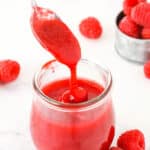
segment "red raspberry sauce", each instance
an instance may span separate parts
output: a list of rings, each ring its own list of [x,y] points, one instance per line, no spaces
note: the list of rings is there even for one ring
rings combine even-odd
[[[70,83],[70,88],[71,94],[73,93],[72,90],[77,87],[78,87],[76,80],[77,80],[76,71],[76,66],[81,57],[81,51],[80,46],[78,41],[66,24],[61,21],[56,15],[56,14],[48,9],[44,8],[37,7],[33,8],[33,13],[31,17],[31,24],[32,30],[36,38],[41,45],[49,52],[60,62],[68,66],[70,70],[71,74]],[[86,96],[83,94],[84,97],[79,98],[78,102],[82,101],[84,100]],[[84,94],[85,93],[87,92],[83,90]]]
[[[36,103],[33,103],[31,117],[31,131],[35,144],[39,150],[104,150],[108,149],[112,141],[114,134],[114,119],[112,106],[110,98],[105,104],[90,110],[84,111],[78,111],[70,113],[65,112],[52,109],[41,102],[37,100]],[[66,80],[62,80],[51,83],[46,85],[42,90],[46,95],[58,101],[61,94],[69,88],[69,79]],[[81,86],[88,91],[88,99],[91,99],[99,95],[103,92],[104,88],[100,85],[92,81],[81,79],[78,80],[78,85]]]
[[[114,121],[113,110],[110,97],[105,97],[109,99],[102,105],[96,107],[89,110],[80,111],[82,108],[76,108],[76,110],[68,113],[68,112],[49,107],[37,98],[37,102],[33,102],[31,117],[31,133],[35,144],[38,150],[104,150],[108,149],[112,141],[114,134]],[[70,79],[56,81],[52,83],[48,83],[46,86],[41,89],[45,95],[56,100],[66,102],[73,103],[86,101],[96,97],[102,93],[104,89],[102,86],[92,81],[82,79],[78,79],[76,73],[76,66],[81,57],[81,51],[80,46],[76,38],[67,26],[57,17],[56,18],[52,15],[56,15],[52,11],[46,10],[42,8],[36,8],[31,18],[31,24],[33,32],[35,36],[41,45],[51,53],[59,61],[69,67],[71,75]],[[73,102],[70,95],[73,95]]]

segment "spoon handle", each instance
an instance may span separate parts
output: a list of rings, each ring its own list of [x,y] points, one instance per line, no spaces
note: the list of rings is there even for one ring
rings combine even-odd
[[[37,7],[37,3],[36,0],[31,0],[31,6],[33,7]]]

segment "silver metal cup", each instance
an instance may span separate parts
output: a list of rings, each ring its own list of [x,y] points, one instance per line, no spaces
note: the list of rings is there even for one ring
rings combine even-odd
[[[124,13],[122,12],[120,12],[116,19],[115,26],[115,48],[116,50],[119,55],[127,60],[137,63],[141,63],[142,64],[147,61],[150,60],[150,39],[146,40],[141,39],[137,39],[129,36],[120,31],[120,28],[119,30],[118,25],[120,21],[124,16]]]

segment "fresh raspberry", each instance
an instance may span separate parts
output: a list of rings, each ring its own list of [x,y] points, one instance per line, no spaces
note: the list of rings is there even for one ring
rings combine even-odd
[[[119,26],[119,28],[121,31],[129,36],[137,38],[141,37],[140,36],[140,27],[130,19],[131,18],[126,16],[120,21]]]
[[[132,8],[138,4],[138,3],[142,2],[146,2],[146,0],[124,0],[123,4],[123,8],[124,14],[127,14],[125,15],[130,16]]]
[[[142,39],[150,39],[150,28],[143,28],[141,33]]]
[[[137,24],[145,27],[150,28],[150,3],[141,3],[137,5],[132,9],[131,13],[131,17],[133,21],[137,23]]]
[[[144,66],[144,73],[146,77],[150,79],[150,61],[149,61],[145,63]]]
[[[102,33],[102,27],[100,23],[97,18],[93,17],[87,17],[89,18],[84,18],[86,19],[82,20],[79,26],[79,29],[80,31],[85,37],[93,39],[96,39],[100,37]]]
[[[112,147],[108,150],[124,150],[118,147]]]
[[[118,147],[122,148],[124,150],[145,150],[145,145],[144,136],[142,132],[136,129],[134,130],[127,131],[121,135],[118,139],[117,143]]]
[[[20,67],[19,63],[13,60],[11,60],[7,59],[9,60],[4,60],[0,61],[0,82],[2,83],[6,83],[10,82],[14,80],[18,77],[20,71]]]

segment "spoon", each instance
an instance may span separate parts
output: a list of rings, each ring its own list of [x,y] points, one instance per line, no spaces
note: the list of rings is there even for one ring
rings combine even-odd
[[[37,2],[35,0],[31,0],[31,6],[33,7],[37,7]]]
[[[39,6],[38,5],[36,1],[37,0],[31,0],[31,5],[37,15],[38,16],[42,18],[45,18],[50,20],[53,19],[60,19],[56,13],[52,11],[47,8],[42,8]]]

